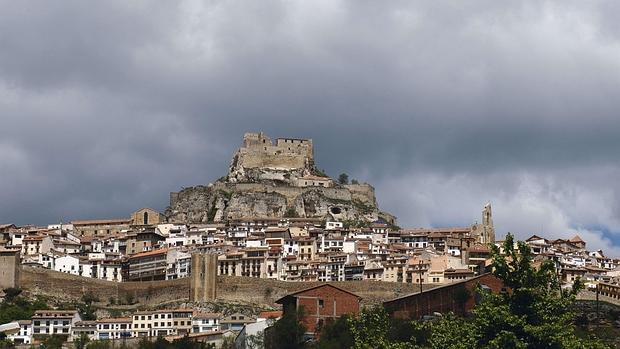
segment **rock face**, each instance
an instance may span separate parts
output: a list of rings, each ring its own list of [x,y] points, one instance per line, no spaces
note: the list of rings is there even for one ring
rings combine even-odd
[[[194,223],[221,222],[229,220],[249,218],[277,218],[290,217],[346,220],[360,222],[372,222],[382,217],[388,223],[395,224],[395,217],[379,211],[373,188],[370,184],[360,184],[338,185],[330,178],[322,175],[315,169],[312,140],[278,138],[275,143],[262,133],[250,133],[245,135],[243,145],[235,154],[231,162],[228,175],[212,184],[187,188],[170,194],[170,205],[165,213],[169,221],[189,222]]]

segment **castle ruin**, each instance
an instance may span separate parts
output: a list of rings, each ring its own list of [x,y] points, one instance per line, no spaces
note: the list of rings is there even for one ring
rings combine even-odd
[[[373,222],[380,218],[391,224],[395,224],[395,216],[379,211],[373,187],[366,183],[341,185],[315,168],[313,144],[311,139],[287,138],[278,138],[274,141],[263,133],[245,133],[241,147],[234,153],[227,175],[217,181],[206,186],[198,186],[184,189],[170,194],[170,205],[166,212],[167,218],[171,221],[185,221],[197,223],[216,222],[249,218],[313,218]]]

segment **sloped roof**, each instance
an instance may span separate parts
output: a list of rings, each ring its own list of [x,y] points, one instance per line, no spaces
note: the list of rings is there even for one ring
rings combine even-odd
[[[568,241],[575,243],[584,242],[579,236],[580,235],[576,235]]]
[[[283,304],[285,299],[289,297],[296,297],[296,296],[311,290],[324,287],[331,287],[343,292],[347,293],[358,298],[359,299],[363,298],[362,297],[349,291],[342,288],[336,286],[330,283],[325,283],[315,286],[298,291],[294,293],[289,294],[275,301],[275,303],[282,304]]]
[[[166,248],[162,248],[164,249],[161,249],[150,251],[138,253],[131,256],[130,255],[130,259],[144,257],[148,256],[161,254],[163,253],[167,253],[168,249]]]

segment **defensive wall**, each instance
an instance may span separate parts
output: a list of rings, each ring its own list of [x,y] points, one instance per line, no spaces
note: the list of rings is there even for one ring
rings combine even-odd
[[[87,292],[91,292],[102,300],[106,300],[112,297],[124,299],[128,294],[136,298],[140,303],[148,306],[175,300],[189,299],[190,291],[190,278],[160,281],[130,282],[114,282],[82,277],[40,268],[24,267],[21,274],[21,287],[35,294],[42,294],[62,298],[70,298],[77,299]],[[271,307],[280,307],[274,301],[290,293],[321,284],[320,282],[288,282],[275,280],[241,277],[217,276],[217,299],[226,302],[242,302],[258,304]],[[332,282],[332,284],[361,296],[363,305],[377,304],[398,297],[419,291],[419,285],[370,281]],[[424,285],[425,290],[436,286]]]

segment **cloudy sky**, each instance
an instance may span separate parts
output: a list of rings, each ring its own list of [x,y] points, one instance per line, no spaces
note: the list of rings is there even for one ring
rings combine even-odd
[[[550,238],[580,235],[592,246],[620,258],[620,21],[620,3],[613,1],[468,1],[464,2],[360,1],[268,1],[60,2],[0,1],[0,223],[43,224],[69,220],[122,217],[143,206],[165,209],[170,191],[215,180],[224,174],[244,132],[261,130],[273,137],[311,138],[315,141],[317,163],[334,177],[343,172],[374,185],[382,208],[397,215],[401,227],[467,225],[479,220],[482,206],[490,200],[499,236],[510,230],[522,238],[541,233]]]

